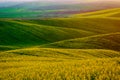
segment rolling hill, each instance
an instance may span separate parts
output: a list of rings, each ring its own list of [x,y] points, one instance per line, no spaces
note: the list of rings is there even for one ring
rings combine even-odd
[[[40,1],[24,2],[17,2],[13,1],[15,2],[0,2],[0,18],[28,18],[26,19],[31,18],[35,18],[33,19],[40,18],[44,18],[48,17],[46,18],[55,17],[68,17],[74,14],[84,13],[88,12],[92,12],[105,9],[116,8],[120,7],[120,3],[119,1],[117,2],[118,1],[112,2],[107,1],[101,2],[103,1],[95,2],[86,2],[86,4],[83,0],[83,2],[72,3],[61,1],[46,1],[48,2],[44,1]],[[101,6],[102,5],[104,6]]]
[[[118,18],[112,18],[109,16],[107,17],[105,16],[101,18],[99,17],[93,17],[78,18],[74,17],[70,18],[63,18],[37,19],[1,19],[0,22],[0,32],[1,36],[0,37],[0,42],[1,48],[2,50],[5,46],[12,46],[17,47],[23,46],[21,47],[33,46],[37,46],[60,41],[72,39],[81,38],[85,41],[88,42],[84,39],[88,39],[89,42],[89,37],[90,36],[94,36],[92,37],[90,37],[90,42],[92,39],[92,38],[98,41],[97,43],[100,43],[100,41],[96,39],[99,38],[101,38],[100,39],[104,37],[104,39],[106,39],[104,35],[109,34],[107,35],[114,36],[110,34],[118,33],[116,34],[114,38],[118,39],[119,37],[118,32],[119,34],[120,30],[120,19]],[[102,15],[102,13],[107,12],[105,13],[106,15],[108,11],[109,13],[109,14],[114,12],[115,13],[118,12],[119,9],[118,8],[116,9],[104,10],[99,12],[99,15]],[[100,47],[95,46],[93,42],[93,46],[95,47],[90,46],[93,48],[98,48]],[[94,15],[98,14],[98,12],[94,12]],[[83,39],[85,38],[83,37],[88,37],[88,38]],[[90,14],[92,13],[87,13]],[[94,35],[96,36],[95,38]],[[104,41],[101,43],[102,44]],[[72,47],[73,48],[76,46]],[[112,14],[114,15],[116,14]],[[109,40],[111,40],[110,38]],[[78,40],[77,42],[79,42]],[[81,46],[80,48],[82,48]],[[84,46],[83,48],[85,48]],[[112,46],[111,48],[113,48]],[[3,45],[3,48],[2,47]]]
[[[48,46],[52,48],[64,48],[79,49],[107,49],[120,51],[120,40],[119,42],[120,36],[120,31],[119,33],[107,34],[100,35],[87,37],[74,39],[62,41],[53,43],[47,45],[43,45],[47,47],[48,47]]]
[[[24,45],[29,44],[27,45],[32,44],[30,45],[36,44],[38,45],[47,43],[54,42],[67,39],[71,39],[74,38],[87,36],[95,34],[93,32],[82,30],[69,28],[63,27],[65,28],[50,26],[41,25],[30,23],[24,22],[24,23],[19,21],[13,20],[0,20],[0,34],[3,34],[0,37],[0,41],[1,45]]]
[[[119,8],[115,8],[117,9],[112,9],[85,13],[83,14],[79,14],[71,16],[68,18],[51,18],[37,19],[23,19],[19,18],[15,19],[10,18],[6,19],[0,19],[0,80],[55,80],[73,80],[71,79],[78,80],[119,80],[120,68],[120,27]]]
[[[35,20],[27,20],[29,21],[25,20],[21,20],[22,22],[26,21],[32,23],[40,24],[44,25],[48,25],[58,27],[62,27],[62,28],[64,27],[78,29],[84,30],[96,33],[96,34],[103,33],[104,33],[119,32],[120,30],[119,28],[120,24],[119,22],[120,20],[115,18],[59,18],[55,19],[49,19]]]
[[[69,58],[67,59],[73,59],[71,58],[76,59],[91,59],[92,57],[92,59],[96,58],[94,59],[99,58],[111,58],[120,57],[120,52],[115,51],[111,50],[99,49],[63,49],[65,48],[61,49],[47,48],[42,48],[35,47],[31,48],[28,48],[13,50],[8,51],[0,52],[0,56],[1,58],[4,57],[2,58],[6,57],[7,58],[12,57],[10,58],[14,57],[12,58],[17,57],[23,57],[21,56],[26,57],[39,57],[54,58],[65,59]]]
[[[72,16],[75,17],[91,17],[91,18],[95,17],[99,18],[97,17],[112,17],[119,18],[120,12],[120,8],[114,8],[114,9],[100,10],[101,11],[90,12],[83,14],[79,14]]]

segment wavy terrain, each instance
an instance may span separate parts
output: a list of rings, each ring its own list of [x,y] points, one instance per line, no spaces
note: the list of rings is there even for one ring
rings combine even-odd
[[[57,48],[65,48],[80,49],[107,49],[120,51],[120,40],[119,42],[120,37],[120,33],[115,33],[111,34],[105,34],[94,36],[87,37],[74,39],[66,40],[53,43],[44,45],[42,46]]]
[[[119,15],[120,11],[119,7],[114,9],[110,9],[92,12],[90,12],[82,14],[72,15],[71,17],[67,18],[56,18],[34,19],[0,19],[0,80],[49,80],[72,80],[70,79],[79,80],[119,80],[120,64],[120,19]]]
[[[120,2],[118,1],[110,2],[112,1],[98,1],[100,2],[94,1],[89,2],[85,1],[81,2],[81,1],[76,2],[76,4],[73,0],[72,2],[72,4],[70,0],[68,0],[66,3],[66,0],[62,1],[50,1],[52,0],[45,2],[47,1],[40,0],[38,1],[33,1],[27,2],[23,1],[25,2],[17,1],[18,2],[12,1],[13,2],[9,1],[8,2],[6,1],[0,2],[0,18],[25,18],[29,19],[34,18],[34,19],[38,18],[36,19],[43,18],[49,18],[64,17],[68,17],[74,14],[84,13],[89,12],[99,11],[100,10],[116,8],[120,7]]]
[[[93,17],[91,18],[96,17],[98,17],[96,18],[101,17],[114,17],[119,18],[120,12],[120,8],[115,8],[113,9],[102,10],[98,11],[90,12],[87,13],[74,15],[73,17]]]

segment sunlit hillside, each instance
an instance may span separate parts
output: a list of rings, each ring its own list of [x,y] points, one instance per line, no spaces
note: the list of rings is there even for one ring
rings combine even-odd
[[[111,34],[106,34],[94,36],[86,37],[82,38],[78,38],[69,40],[66,40],[62,41],[49,44],[43,46],[45,46],[48,47],[46,46],[57,48],[55,47],[60,48],[71,48],[75,49],[73,48],[82,49],[108,49],[120,51],[120,40],[119,42],[120,37],[120,33],[115,33]]]
[[[5,19],[0,19],[0,80],[119,80],[120,78],[120,23],[120,19],[119,15],[120,13],[120,9],[118,8],[113,8],[115,9],[110,9],[98,11],[79,14],[70,16],[69,18],[55,18],[33,19],[11,19],[13,18]]]
[[[91,18],[95,17],[99,18],[97,17],[106,17],[119,18],[120,16],[120,8],[114,8],[116,9],[112,9],[102,10],[94,12],[89,12],[87,13],[74,15],[73,17],[91,17]]]

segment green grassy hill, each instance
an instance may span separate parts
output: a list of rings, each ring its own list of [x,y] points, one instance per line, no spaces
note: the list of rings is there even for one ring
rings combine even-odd
[[[53,43],[45,45],[42,45],[48,47],[61,48],[65,48],[80,49],[108,49],[120,51],[120,40],[119,42],[120,38],[120,31],[119,33],[107,34],[100,35],[87,37],[74,39],[67,40]]]
[[[93,32],[82,30],[69,28],[63,27],[65,28],[58,27],[48,26],[35,24],[29,23],[24,22],[24,23],[18,21],[10,20],[0,20],[0,35],[1,33],[0,40],[0,44],[3,45],[12,45],[16,46],[17,44],[17,46],[21,45],[25,46],[26,45],[38,45],[47,43],[54,42],[67,39],[71,39],[74,38],[87,36],[95,34]]]
[[[87,14],[76,15],[77,17],[66,18],[38,19],[0,19],[0,80],[49,80],[47,79],[54,80],[73,80],[71,79],[78,80],[119,80],[120,68],[120,18],[115,16],[119,16],[119,9],[115,9],[111,10],[105,10],[93,13],[87,13],[91,15],[87,16]],[[105,16],[109,14],[111,15],[109,16]]]
[[[112,18],[57,18],[55,19],[50,19],[36,20],[27,20],[29,21],[25,20],[20,20],[18,21],[24,22],[26,21],[30,23],[34,23],[40,25],[40,24],[50,26],[59,27],[66,28],[64,27],[69,28],[78,29],[87,31],[92,32],[96,34],[104,33],[108,33],[119,32],[120,30],[119,25],[120,27],[120,19]]]
[[[120,32],[120,19],[118,18],[114,18],[103,16],[105,17],[100,18],[100,17],[91,17],[74,18],[76,17],[68,18],[63,18],[45,19],[38,19],[30,20],[32,19],[27,20],[23,19],[1,19],[0,22],[0,35],[1,33],[0,40],[0,46],[1,44],[0,50],[5,50],[5,48],[8,49],[13,49],[21,46],[22,47],[29,47],[42,45],[50,43],[58,42],[59,41],[73,39],[78,38],[82,38],[96,35],[105,34],[109,34],[113,33]],[[105,14],[110,13],[108,14],[115,12],[113,13],[118,13],[119,9],[118,7],[117,9],[107,10],[100,11],[92,13],[87,13],[85,14],[90,14],[95,15],[100,14],[100,15],[104,13]],[[95,48],[95,47],[97,48],[96,44],[92,44],[92,45],[88,47]],[[85,48],[82,44],[80,48]],[[72,48],[76,48],[79,46],[74,46]],[[9,46],[13,46],[13,48],[8,47]],[[101,49],[101,46],[97,47],[99,48],[100,47]],[[7,47],[5,47],[6,45]],[[99,41],[98,42],[99,44]]]

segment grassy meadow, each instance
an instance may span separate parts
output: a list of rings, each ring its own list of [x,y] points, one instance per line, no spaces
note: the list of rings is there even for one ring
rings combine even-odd
[[[35,19],[0,19],[0,80],[120,80],[120,8],[114,8],[116,9],[111,9],[92,12],[90,12],[82,14],[73,15],[68,18],[57,18]]]

